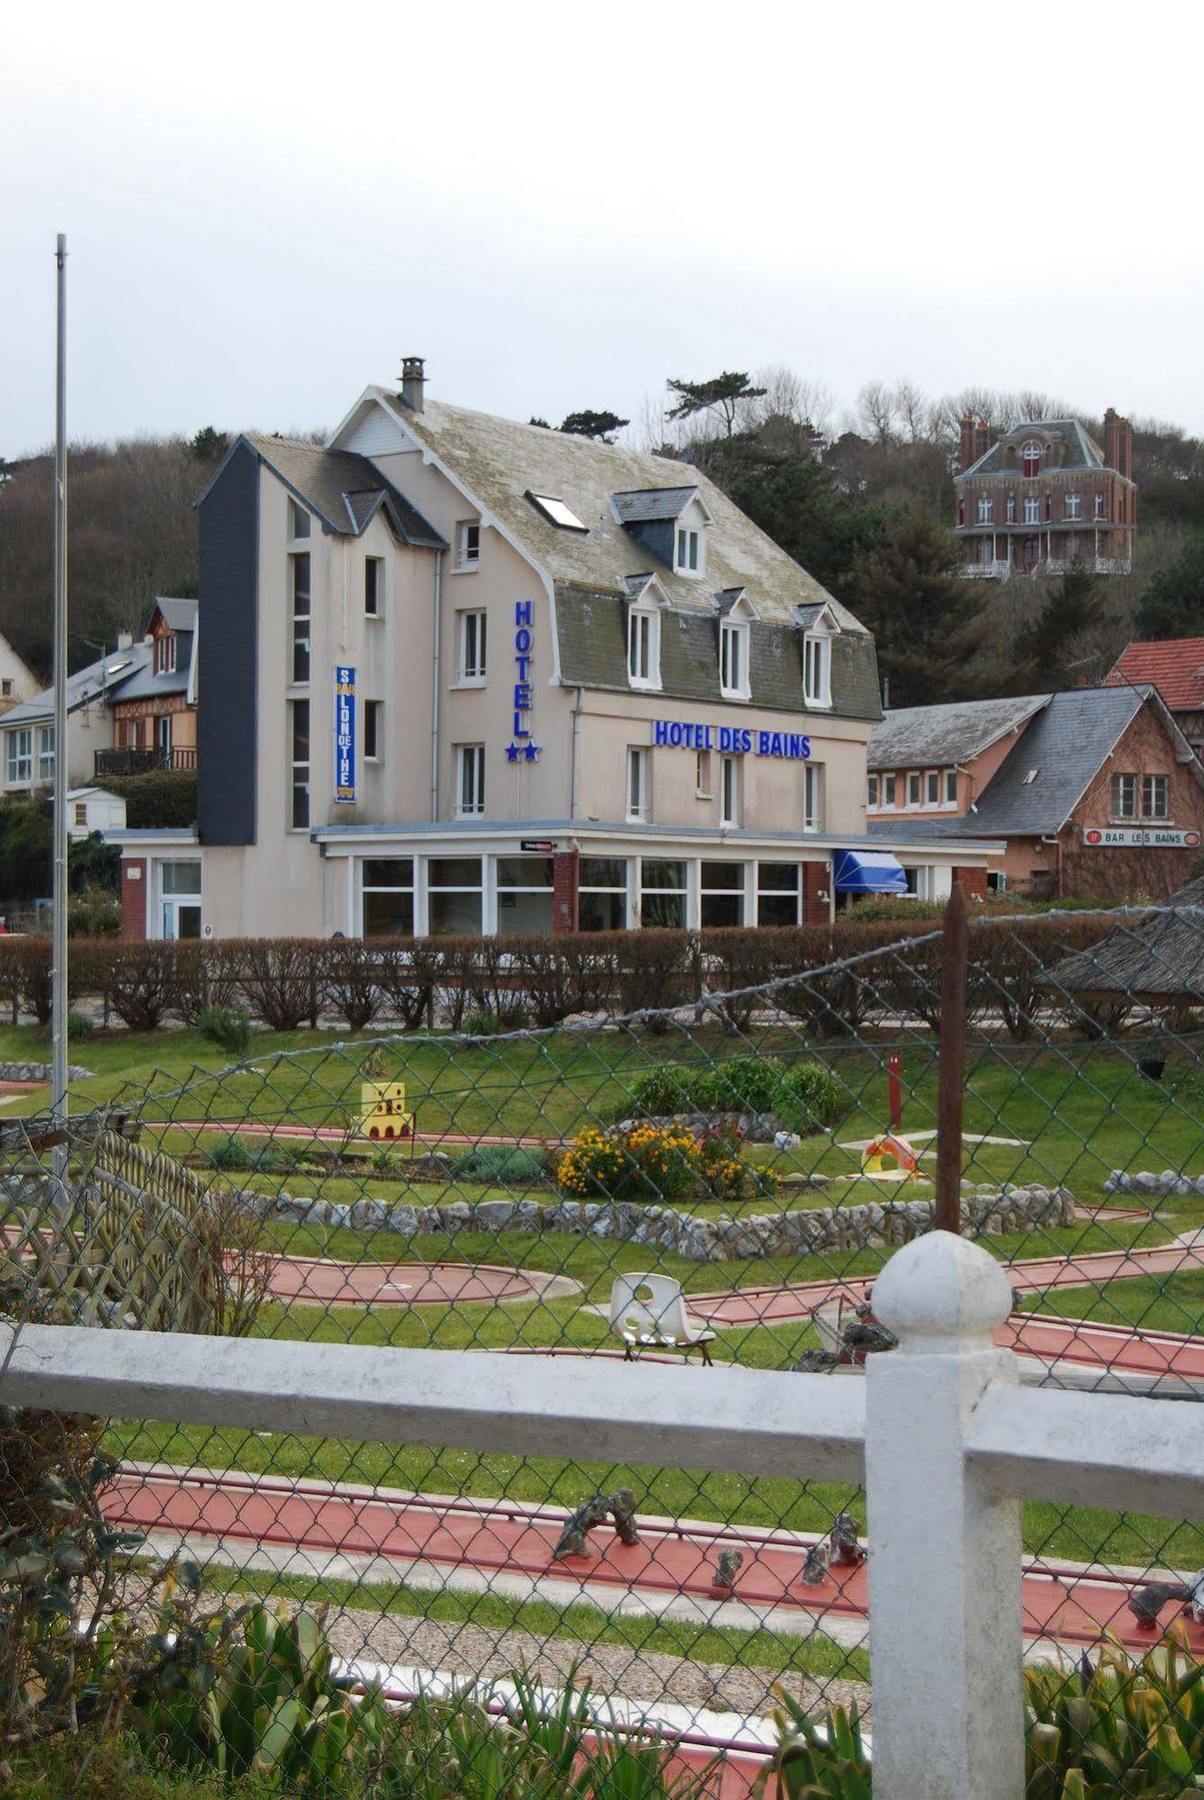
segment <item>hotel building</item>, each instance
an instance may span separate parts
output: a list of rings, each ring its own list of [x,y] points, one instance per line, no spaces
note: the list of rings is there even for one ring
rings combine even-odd
[[[325,447],[251,434],[239,437],[199,502],[200,682],[197,831],[122,834],[127,935],[423,934],[796,923],[828,920],[842,892],[905,888],[906,865],[923,866],[926,891],[945,892],[959,864],[985,871],[989,847],[918,833],[887,848],[866,835],[866,744],[880,710],[873,640],[859,622],[689,464],[438,403],[426,397],[422,362],[408,358],[399,386],[367,388]]]

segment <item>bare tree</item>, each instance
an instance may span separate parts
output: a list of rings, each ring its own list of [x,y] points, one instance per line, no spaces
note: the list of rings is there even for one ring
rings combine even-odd
[[[882,446],[889,444],[898,415],[896,388],[880,378],[863,384],[857,396],[856,416],[864,432]]]

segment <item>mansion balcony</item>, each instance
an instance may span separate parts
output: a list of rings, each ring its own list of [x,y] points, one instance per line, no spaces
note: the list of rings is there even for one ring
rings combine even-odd
[[[977,561],[963,565],[958,572],[964,578],[1007,580],[1029,578],[1038,579],[1061,575],[1076,567],[1097,575],[1128,575],[1132,569],[1131,559],[1096,556],[1079,556],[1074,558],[1041,558],[1031,561],[1009,562],[1005,560]]]
[[[123,748],[101,749],[94,752],[94,780],[105,777],[138,775],[155,772],[194,772],[197,767],[197,752],[195,747],[164,748],[156,747],[143,749]]]

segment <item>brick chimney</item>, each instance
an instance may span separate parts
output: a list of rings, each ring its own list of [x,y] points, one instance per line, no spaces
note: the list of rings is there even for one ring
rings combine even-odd
[[[415,356],[408,356],[403,359],[401,377],[401,397],[403,404],[416,413],[423,412],[423,398],[425,382],[424,369],[424,358]]]
[[[1104,442],[1105,464],[1128,479],[1132,480],[1132,452],[1133,434],[1130,422],[1109,406],[1104,416]]]
[[[978,419],[973,428],[973,453],[975,462],[986,453],[990,447],[991,436],[990,429],[984,420]]]
[[[975,428],[973,416],[968,412],[962,416],[960,423],[960,457],[959,468],[962,473],[970,466],[975,459],[974,445],[975,437]]]

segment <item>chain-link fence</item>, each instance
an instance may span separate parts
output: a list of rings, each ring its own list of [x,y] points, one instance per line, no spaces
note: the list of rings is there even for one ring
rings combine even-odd
[[[12,1318],[113,1328],[614,1361],[623,1396],[637,1410],[642,1364],[694,1361],[689,1403],[705,1414],[709,1365],[825,1372],[853,1393],[869,1356],[894,1348],[873,1312],[873,1279],[895,1247],[939,1224],[959,1226],[1006,1265],[1016,1308],[999,1338],[1019,1355],[1023,1380],[1196,1401],[1204,1389],[1204,1127],[1201,1123],[1204,912],[1192,907],[972,923],[964,962],[948,925],[733,992],[696,946],[676,1004],[615,1017],[603,1006],[543,1029],[497,1027],[536,1010],[519,971],[495,950],[496,1011],[466,1021],[462,992],[405,986],[407,1030],[329,1031],[258,1054],[237,1007],[210,1006],[201,1041],[121,1033],[72,1050],[96,1067],[73,1096],[64,1181],[53,1172],[65,1135],[16,1089],[0,1136],[4,1309]],[[329,1794],[551,1793],[504,1782],[603,1778],[583,1747],[604,1703],[610,1742],[662,1779],[660,1744],[684,1739],[695,1768],[719,1750],[763,1746],[776,1693],[813,1715],[840,1706],[871,1714],[864,1503],[858,1491],[808,1479],[769,1479],[165,1423],[10,1414],[0,1501],[9,1743],[78,1723],[82,1667],[89,1700],[176,1762],[237,1774],[253,1766]],[[1201,1535],[1197,1523],[1035,1503],[1025,1510],[1024,1628],[1034,1657],[1065,1661],[1110,1639],[1138,1659],[1173,1622],[1191,1654],[1204,1649]],[[385,1753],[376,1710],[409,1720],[411,1736]],[[350,1714],[335,1698],[350,1680],[378,1684]],[[477,1730],[477,1705],[509,1713],[508,1732]],[[474,1787],[487,1742],[498,1785]]]

